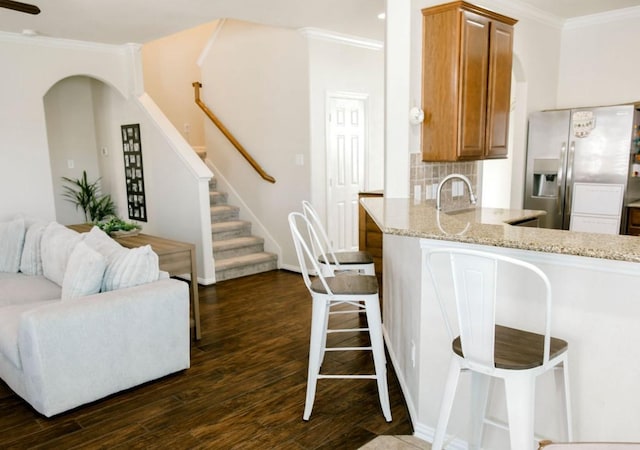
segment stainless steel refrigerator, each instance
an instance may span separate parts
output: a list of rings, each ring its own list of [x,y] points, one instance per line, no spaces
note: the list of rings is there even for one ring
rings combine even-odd
[[[613,106],[544,111],[531,113],[529,122],[524,207],[528,209],[545,210],[547,214],[539,226],[550,228],[616,234],[624,230],[626,218],[626,203],[640,198],[640,179],[637,175],[636,155],[638,148],[639,105],[630,104]]]

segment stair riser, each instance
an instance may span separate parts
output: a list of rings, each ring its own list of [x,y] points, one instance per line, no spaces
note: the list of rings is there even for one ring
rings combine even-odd
[[[211,219],[212,223],[217,223],[221,222],[238,220],[239,216],[239,210],[223,210],[219,211],[211,212]]]
[[[258,273],[277,269],[277,261],[271,261],[239,267],[230,268],[230,269],[222,271],[216,271],[216,281],[222,281],[241,277]]]
[[[231,249],[228,249],[220,251],[214,251],[213,254],[216,260],[246,255],[254,253],[260,253],[264,251],[264,247],[263,244],[257,244],[251,245],[243,246]]]
[[[241,237],[250,236],[251,232],[251,226],[247,225],[246,227],[237,228],[232,230],[227,230],[219,232],[212,232],[212,241],[219,241]]]
[[[216,192],[211,192],[210,195],[210,204],[213,205],[222,205],[227,203],[228,198],[228,194],[224,193]]]

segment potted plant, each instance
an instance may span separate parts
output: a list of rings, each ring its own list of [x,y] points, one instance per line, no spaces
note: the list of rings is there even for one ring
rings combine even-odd
[[[82,208],[86,222],[97,222],[109,216],[115,215],[116,209],[114,202],[109,195],[100,195],[100,186],[99,184],[100,178],[93,182],[88,182],[87,173],[83,170],[82,177],[77,179],[62,177],[63,181],[69,184],[62,187],[64,190],[63,196],[75,205],[76,209]]]
[[[111,216],[95,224],[106,233],[113,237],[118,237],[133,236],[139,233],[141,228],[138,224],[131,222],[127,222],[115,216]]]

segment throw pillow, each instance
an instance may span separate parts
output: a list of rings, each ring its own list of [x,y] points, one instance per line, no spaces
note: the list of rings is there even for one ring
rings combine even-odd
[[[84,242],[93,249],[103,255],[107,259],[108,263],[116,253],[124,248],[107,234],[95,225],[91,230],[84,235]]]
[[[19,271],[25,232],[25,225],[24,218],[20,217],[7,222],[0,223],[0,272],[16,273]]]
[[[37,221],[29,225],[26,231],[20,266],[20,271],[25,274],[30,275],[42,275],[41,240],[44,230],[47,226],[47,222]]]
[[[60,286],[62,285],[69,257],[74,248],[82,239],[82,235],[56,222],[51,222],[44,230],[41,241],[41,248],[43,275]]]
[[[159,264],[157,255],[148,244],[141,247],[129,249],[122,249],[112,256],[108,264],[103,280],[102,291],[110,291],[139,285],[158,280],[159,274]]]
[[[61,300],[66,300],[93,294],[98,293],[101,287],[104,273],[106,268],[106,260],[104,256],[87,245],[83,242],[79,242],[73,250],[69,258],[63,280],[62,287]]]

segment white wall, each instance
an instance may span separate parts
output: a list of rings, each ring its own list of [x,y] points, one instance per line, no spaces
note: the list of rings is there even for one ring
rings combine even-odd
[[[309,72],[311,139],[311,196],[310,200],[321,214],[325,211],[328,185],[326,170],[327,166],[326,141],[327,93],[345,92],[367,95],[367,150],[365,172],[365,185],[361,187],[366,190],[382,189],[384,184],[384,53],[382,49],[361,48],[343,43],[336,40],[321,39],[308,36],[309,54]]]
[[[60,80],[78,74],[88,75],[108,83],[123,95],[131,91],[134,84],[131,75],[135,70],[131,63],[131,48],[127,46],[115,46],[93,45],[35,37],[27,38],[10,33],[0,33],[0,58],[3,68],[1,75],[0,92],[0,185],[1,198],[0,205],[0,219],[11,216],[19,212],[48,219],[55,220],[54,183],[51,171],[43,97],[51,87]]]
[[[215,165],[233,185],[234,189],[265,228],[282,247],[281,265],[298,266],[287,222],[288,212],[301,209],[301,200],[310,198],[310,133],[308,51],[305,38],[294,30],[264,26],[231,20],[227,20],[209,49],[201,65],[203,88],[201,92],[202,99],[268,174],[277,179],[275,184],[264,181],[232,146],[213,124],[207,123],[205,127],[207,151]],[[297,153],[302,155],[306,165],[300,167],[295,164]]]
[[[204,115],[195,103],[192,83],[200,80],[200,69],[197,64],[198,58],[207,41],[217,25],[218,21],[214,21],[188,30],[147,43],[142,48],[142,59],[144,71],[144,80],[145,90],[153,99],[176,128],[192,146],[204,146],[205,142],[204,131]]]
[[[569,22],[562,35],[561,58],[558,97],[558,107],[597,106],[632,102],[640,100],[640,84],[637,77],[640,72],[640,59],[637,55],[636,45],[640,38],[638,23],[640,8],[628,9],[624,14],[612,14],[593,17],[588,20]]]

